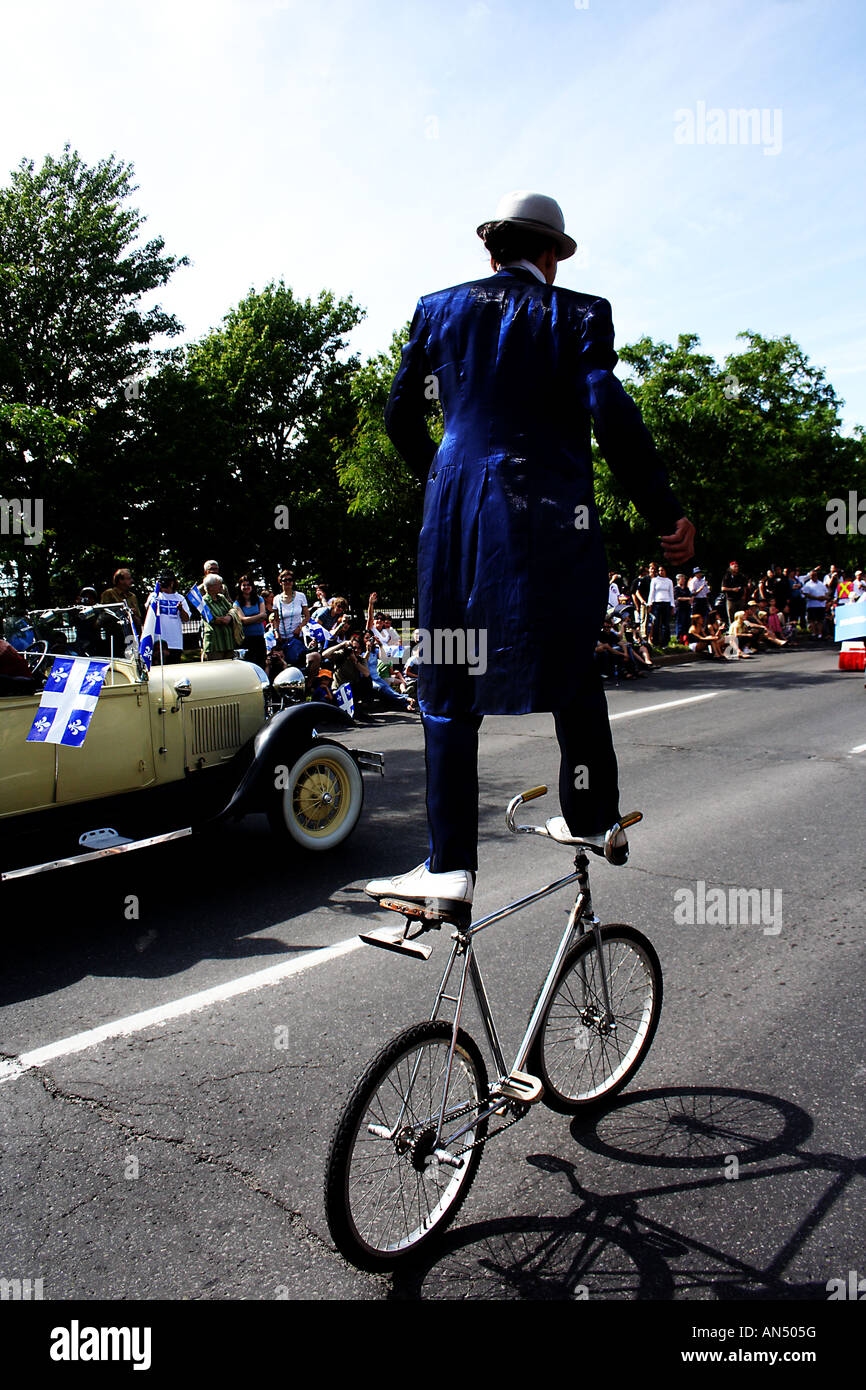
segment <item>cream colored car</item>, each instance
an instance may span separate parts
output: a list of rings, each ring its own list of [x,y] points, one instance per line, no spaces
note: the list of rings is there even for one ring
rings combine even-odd
[[[259,667],[239,659],[157,666],[148,672],[126,611],[94,606],[110,625],[84,652],[75,623],[80,608],[29,616],[37,638],[23,653],[39,687],[31,693],[0,694],[0,881],[130,850],[191,834],[195,828],[264,810],[274,831],[308,850],[327,850],[343,842],[358,822],[363,802],[362,770],[382,771],[382,756],[351,748],[327,736],[335,731],[352,740],[354,724],[342,710],[303,702],[268,718],[267,679]],[[80,654],[108,661],[108,671],[82,746],[27,741],[55,659]]]

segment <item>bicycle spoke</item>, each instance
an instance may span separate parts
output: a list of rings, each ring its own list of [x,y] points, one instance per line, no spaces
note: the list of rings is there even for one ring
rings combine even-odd
[[[647,950],[639,946],[640,936],[626,927],[619,936],[612,927],[603,935],[600,958],[594,936],[585,936],[567,959],[544,1019],[536,1046],[543,1054],[537,1062],[547,1089],[563,1108],[575,1108],[616,1089],[639,1063],[655,1028],[657,983]]]

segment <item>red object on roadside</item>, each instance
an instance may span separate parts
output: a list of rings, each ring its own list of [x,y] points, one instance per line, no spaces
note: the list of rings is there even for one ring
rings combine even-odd
[[[866,668],[866,649],[862,641],[843,641],[839,657],[839,670],[862,671]]]

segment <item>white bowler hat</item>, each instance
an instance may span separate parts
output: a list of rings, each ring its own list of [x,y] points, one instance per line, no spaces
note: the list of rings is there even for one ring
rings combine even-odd
[[[479,236],[498,224],[507,223],[549,235],[556,246],[558,260],[567,259],[575,253],[577,243],[564,231],[564,217],[560,206],[553,198],[526,190],[517,190],[504,195],[499,201],[494,218],[480,225],[476,230]]]

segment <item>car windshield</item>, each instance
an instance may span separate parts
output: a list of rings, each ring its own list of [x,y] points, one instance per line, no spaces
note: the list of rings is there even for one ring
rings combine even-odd
[[[2,633],[8,642],[29,659],[34,655],[63,656],[73,655],[134,660],[138,653],[138,643],[129,608],[124,604],[80,604],[66,607],[61,606],[29,610],[8,616],[3,620]]]

